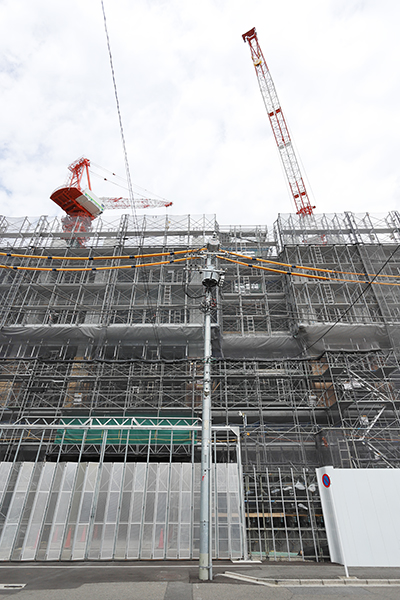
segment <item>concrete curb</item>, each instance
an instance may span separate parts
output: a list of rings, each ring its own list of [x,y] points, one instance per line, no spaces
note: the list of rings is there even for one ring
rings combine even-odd
[[[326,579],[268,579],[253,577],[248,575],[244,575],[227,571],[227,572],[217,575],[250,583],[272,587],[344,587],[342,586],[359,587],[367,586],[374,587],[389,587],[400,586],[400,579],[362,579],[354,578]]]

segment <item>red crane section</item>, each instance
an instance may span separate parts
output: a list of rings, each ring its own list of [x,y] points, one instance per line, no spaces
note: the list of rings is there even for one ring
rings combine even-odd
[[[90,234],[92,221],[107,209],[131,208],[131,201],[127,198],[99,198],[92,192],[89,174],[90,160],[82,157],[72,163],[68,168],[71,173],[66,185],[58,188],[49,197],[68,214],[62,218],[63,231],[72,234],[65,238],[71,240],[74,236],[79,246],[84,247],[88,238],[86,234]],[[162,200],[148,199],[133,199],[133,206],[140,208],[169,207],[173,203]],[[82,190],[82,179],[85,172],[88,187]]]
[[[68,168],[71,172],[70,178],[68,182],[68,187],[76,187],[81,189],[81,182],[84,171],[86,170],[86,174],[88,183],[89,190],[91,186],[89,174],[90,160],[86,158],[82,157],[73,162]]]
[[[296,208],[297,214],[302,216],[311,215],[315,206],[312,206],[304,183],[283,113],[271,75],[259,44],[255,28],[242,35],[244,42],[248,42],[260,89],[269,118],[272,129],[279,151],[289,185]]]
[[[104,207],[92,191],[91,187],[89,174],[90,160],[82,157],[71,164],[68,168],[71,174],[66,185],[55,190],[50,197],[55,203],[59,206],[71,217],[84,217],[93,220],[103,212]],[[88,189],[82,191],[81,183],[83,175],[86,170]]]
[[[132,206],[129,198],[118,197],[114,198],[98,197],[92,192],[89,173],[90,159],[82,157],[73,162],[68,168],[71,173],[66,185],[59,188],[54,191],[50,198],[67,213],[70,217],[86,217],[93,221],[98,216],[106,209],[128,209]],[[161,200],[145,198],[133,199],[133,205],[138,208],[145,208],[168,207],[172,206],[172,202]],[[86,190],[82,190],[82,179],[85,172],[88,186]]]

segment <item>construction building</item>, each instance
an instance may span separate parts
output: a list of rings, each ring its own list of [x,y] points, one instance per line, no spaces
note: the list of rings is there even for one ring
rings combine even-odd
[[[86,231],[64,228],[60,218],[0,218],[2,262],[7,268],[1,268],[0,393],[0,560],[44,560],[198,558],[199,546],[199,482],[204,355],[202,252],[211,236],[218,235],[221,251],[215,254],[215,264],[225,279],[222,287],[216,287],[212,319],[212,496],[213,552],[215,558],[267,557],[271,560],[282,558],[330,559],[315,469],[325,465],[358,469],[400,467],[399,371],[400,267],[400,215],[396,211],[382,216],[348,214],[280,215],[272,231],[265,226],[220,226],[213,215],[98,217]],[[316,277],[292,276],[297,266],[308,267]],[[249,261],[260,259],[281,264],[262,263],[267,269],[251,268]],[[90,269],[70,271],[89,265],[75,261],[78,257],[93,259]],[[132,268],[108,269],[126,264]],[[140,258],[144,254],[165,255]]]

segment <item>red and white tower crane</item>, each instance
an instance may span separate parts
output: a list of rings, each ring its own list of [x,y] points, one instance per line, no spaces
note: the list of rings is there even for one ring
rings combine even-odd
[[[56,189],[50,197],[53,201],[65,211],[69,216],[73,217],[77,216],[86,217],[93,220],[105,210],[108,209],[131,208],[131,204],[128,198],[124,198],[120,197],[114,198],[97,197],[92,190],[89,173],[90,161],[89,159],[82,157],[72,163],[68,168],[71,173],[66,185]],[[133,201],[135,208],[143,208],[170,207],[173,203],[162,200],[148,199],[136,199]],[[88,185],[87,189],[82,189],[81,183],[85,171]]]
[[[311,215],[315,207],[311,204],[294,150],[291,139],[283,113],[271,75],[259,44],[255,28],[242,35],[244,42],[248,42],[260,89],[269,118],[273,133],[278,147],[285,172],[296,208],[297,214],[301,216]]]
[[[131,208],[131,203],[129,199],[120,197],[114,198],[98,198],[91,189],[91,185],[89,173],[90,161],[89,159],[82,157],[72,163],[68,168],[71,173],[66,185],[56,189],[49,197],[68,214],[62,219],[63,231],[73,233],[88,233],[91,229],[91,222],[107,209]],[[171,206],[173,202],[151,199],[136,199],[132,201],[136,208],[144,208],[167,207]],[[85,172],[87,180],[87,188],[82,189],[82,179]],[[77,241],[81,246],[85,246],[85,238],[81,237],[77,237]]]

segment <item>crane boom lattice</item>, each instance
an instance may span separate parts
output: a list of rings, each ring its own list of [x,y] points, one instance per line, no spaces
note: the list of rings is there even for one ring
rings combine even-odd
[[[125,209],[131,207],[131,202],[129,198],[119,197],[112,198],[108,197],[101,197],[100,199],[104,205],[104,209]],[[135,198],[133,201],[135,207],[141,209],[148,208],[167,207],[172,206],[172,202],[170,202],[163,200],[143,198]]]
[[[316,206],[312,206],[308,195],[294,150],[291,139],[283,113],[271,75],[259,44],[255,28],[242,35],[244,41],[248,42],[260,89],[269,118],[272,129],[279,151],[296,209],[297,214],[304,216],[313,214],[313,210]]]

